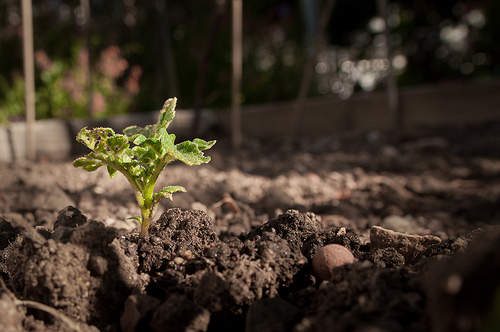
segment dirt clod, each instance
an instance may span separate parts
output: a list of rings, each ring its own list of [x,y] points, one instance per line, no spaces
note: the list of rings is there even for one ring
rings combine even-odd
[[[415,235],[409,235],[382,228],[378,226],[373,226],[370,231],[370,236],[371,250],[376,251],[380,249],[393,248],[404,257],[406,264],[410,264],[430,246],[441,244],[441,239],[435,236],[427,235],[423,236]]]

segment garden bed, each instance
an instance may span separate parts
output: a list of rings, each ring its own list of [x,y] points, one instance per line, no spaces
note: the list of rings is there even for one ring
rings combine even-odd
[[[241,150],[233,151],[221,140],[207,154],[212,156],[211,164],[195,167],[178,164],[170,165],[160,179],[158,186],[183,185],[189,192],[175,194],[173,202],[163,202],[149,235],[141,239],[137,235],[137,223],[127,217],[140,215],[132,191],[121,174],[111,181],[103,168],[91,174],[72,167],[71,163],[7,164],[0,165],[0,274],[5,284],[0,287],[0,330],[25,331],[206,331],[463,331],[494,330],[499,328],[500,216],[500,122],[482,125],[427,128],[396,140],[387,132],[372,131],[363,135],[315,138],[295,142],[287,139],[251,140]],[[330,281],[321,281],[312,270],[312,259],[318,249],[329,243],[341,244],[352,252],[356,262],[336,268]]]

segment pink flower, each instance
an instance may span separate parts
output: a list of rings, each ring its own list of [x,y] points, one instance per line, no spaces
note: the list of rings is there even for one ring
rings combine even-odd
[[[34,52],[34,56],[36,65],[42,70],[48,70],[52,66],[52,62],[47,55],[44,50],[38,50]]]
[[[80,67],[86,67],[88,64],[89,58],[89,54],[87,49],[83,49],[83,48],[79,51],[77,60]]]
[[[142,66],[136,65],[131,68],[129,77],[128,77],[126,82],[125,85],[126,90],[128,94],[133,96],[138,94],[140,90],[139,80],[142,75],[143,71],[143,70]]]
[[[106,76],[114,79],[122,75],[122,74],[128,67],[128,63],[125,59],[120,56],[120,51],[119,47],[115,45],[111,45],[102,51],[100,59],[97,65],[98,70]]]
[[[102,112],[106,110],[106,100],[104,96],[101,93],[97,92],[92,94],[91,109],[94,114]]]

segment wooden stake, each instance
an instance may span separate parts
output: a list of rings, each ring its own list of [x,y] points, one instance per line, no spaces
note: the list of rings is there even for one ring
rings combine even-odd
[[[23,50],[24,70],[25,92],[25,105],[26,127],[26,155],[28,160],[34,161],[36,157],[35,123],[36,119],[35,100],[35,89],[34,66],[33,34],[32,11],[32,5],[31,0],[22,0],[22,13],[23,35]]]

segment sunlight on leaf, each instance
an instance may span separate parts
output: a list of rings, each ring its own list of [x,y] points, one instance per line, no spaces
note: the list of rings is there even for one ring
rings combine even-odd
[[[202,151],[211,148],[216,141],[207,141],[197,138],[193,140],[175,144],[176,135],[168,133],[166,129],[175,117],[176,98],[171,98],[166,101],[161,111],[156,125],[149,125],[143,128],[135,126],[127,127],[122,134],[117,134],[110,128],[100,127],[92,129],[82,128],[77,137],[77,141],[88,147],[92,151],[85,156],[77,159],[73,162],[74,167],[81,167],[85,170],[91,172],[105,165],[111,179],[120,172],[124,175],[134,190],[138,204],[141,209],[141,218],[137,218],[141,223],[141,236],[146,234],[160,200],[165,197],[172,199],[173,193],[187,191],[181,186],[171,186],[161,189],[158,193],[154,193],[154,187],[159,175],[166,165],[175,160],[179,160],[188,165],[198,165],[210,162],[210,156],[204,156]]]

